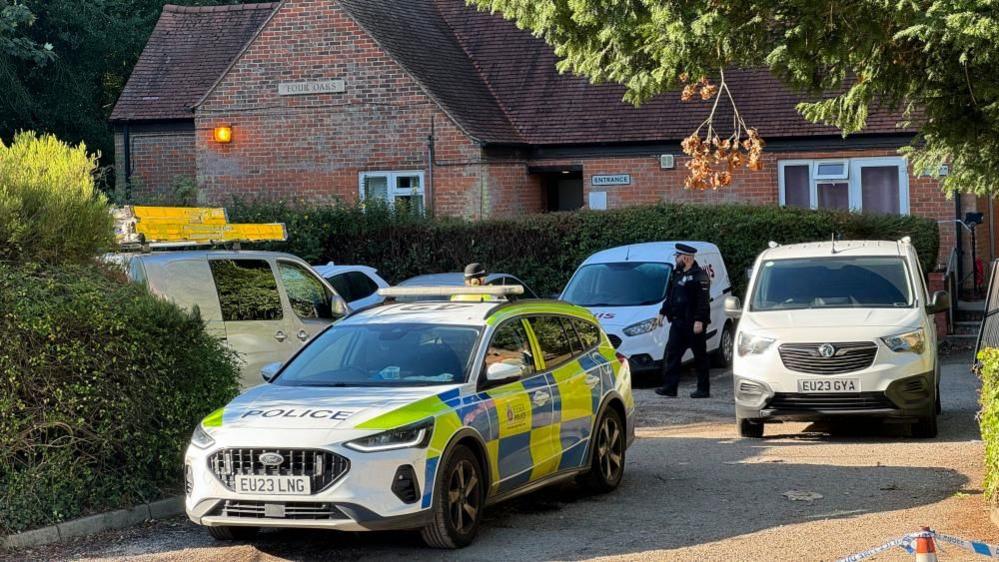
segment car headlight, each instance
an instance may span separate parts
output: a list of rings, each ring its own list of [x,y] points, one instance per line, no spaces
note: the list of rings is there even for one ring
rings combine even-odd
[[[766,337],[743,333],[739,333],[737,345],[737,351],[739,356],[745,356],[751,354],[760,354],[767,350],[775,341],[775,339]]]
[[[363,452],[374,452],[408,448],[425,448],[429,443],[435,421],[431,418],[417,423],[350,441],[345,443],[346,447]]]
[[[904,333],[881,338],[885,345],[895,352],[912,352],[920,355],[925,349],[925,338],[924,329],[919,329]]]
[[[623,333],[632,337],[647,333],[653,331],[658,325],[658,318],[651,318],[629,326],[623,329]]]
[[[215,441],[207,431],[206,432],[200,423],[196,426],[191,439],[191,443],[197,447],[204,449],[208,448],[215,444]]]

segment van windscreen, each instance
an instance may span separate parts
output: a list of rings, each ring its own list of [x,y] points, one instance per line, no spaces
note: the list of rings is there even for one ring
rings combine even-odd
[[[652,262],[625,262],[621,263],[604,263],[584,265],[572,278],[564,293],[563,299],[577,305],[587,307],[616,306],[640,306],[660,303],[664,300],[668,281],[672,270],[672,264]]]
[[[910,307],[913,303],[911,287],[905,265],[900,257],[866,257],[818,258],[775,260],[762,262],[750,308],[755,311],[820,308],[893,308]]]

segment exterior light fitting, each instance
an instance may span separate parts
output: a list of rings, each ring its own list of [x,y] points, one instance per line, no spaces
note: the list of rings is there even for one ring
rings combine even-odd
[[[213,133],[213,137],[214,141],[223,144],[229,144],[232,140],[232,126],[229,124],[222,124],[215,127]]]

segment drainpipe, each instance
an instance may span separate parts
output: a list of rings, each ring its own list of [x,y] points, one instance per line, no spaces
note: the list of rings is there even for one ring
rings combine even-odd
[[[125,202],[130,202],[131,198],[131,176],[132,172],[131,165],[131,148],[129,122],[124,120],[123,131],[123,155],[124,177],[125,184],[123,190]]]
[[[431,114],[431,121],[430,134],[427,139],[428,143],[428,176],[426,188],[425,202],[425,209],[434,215],[434,172],[435,150],[435,116]]]
[[[956,245],[958,260],[958,277],[959,281],[958,290],[960,291],[960,285],[964,280],[964,260],[963,239],[963,215],[961,197],[961,193],[955,193],[955,219],[962,224],[955,224]]]

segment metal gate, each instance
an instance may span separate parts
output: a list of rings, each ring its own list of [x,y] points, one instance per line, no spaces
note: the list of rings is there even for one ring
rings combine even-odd
[[[999,347],[999,259],[992,261],[984,312],[975,351],[976,356],[983,347]]]

